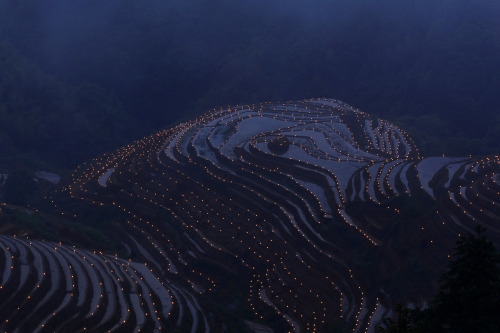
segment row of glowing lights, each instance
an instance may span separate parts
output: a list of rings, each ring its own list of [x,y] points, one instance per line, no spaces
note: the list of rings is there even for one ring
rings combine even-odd
[[[340,207],[344,205],[346,201],[344,198],[338,182],[334,174],[332,174],[326,169],[322,167],[318,166],[315,166],[319,168],[324,172],[329,174],[334,181],[336,185],[337,191],[338,189],[338,194],[341,199],[341,203],[338,204],[338,214],[347,225],[354,227],[354,229],[361,233],[371,244],[376,245],[377,245],[377,242],[368,234],[363,230],[357,226],[352,226],[340,212]],[[257,149],[263,153],[267,153],[266,152],[256,147],[256,149]],[[315,196],[318,201],[320,199]],[[308,164],[310,164],[307,162],[302,162]],[[315,243],[313,246],[316,247]],[[305,235],[302,236],[306,237]]]
[[[380,186],[380,185],[379,184],[379,186]]]
[[[101,301],[97,303],[96,308],[88,314],[86,318],[94,317],[99,310],[104,311],[101,307],[101,302],[104,297],[104,293],[110,293],[114,294],[117,284],[122,292],[125,289],[120,285],[123,279],[123,273],[115,272],[118,266],[130,275],[129,281],[135,281],[136,287],[140,287],[142,291],[137,294],[142,300],[141,306],[144,307],[145,297],[152,297],[151,290],[143,288],[144,284],[138,281],[144,278],[135,270],[130,267],[130,263],[122,263],[112,262],[101,252],[87,253],[87,255],[78,250],[64,246],[51,243],[42,244],[37,243],[37,252],[43,253],[43,257],[52,256],[48,251],[48,247],[54,251],[62,254],[62,257],[66,262],[62,264],[58,255],[54,255],[55,261],[61,267],[68,267],[69,273],[62,275],[71,275],[71,283],[73,290],[69,296],[76,297],[74,292],[79,291],[79,287],[75,285],[75,275],[76,271],[68,261],[68,256],[70,255],[78,260],[79,264],[82,268],[87,266],[86,272],[92,267],[99,272],[96,276],[101,276],[99,286],[100,293],[98,297]],[[38,288],[40,288],[44,279],[52,279],[52,277],[45,272],[40,272],[42,281],[38,281],[35,286],[25,300],[10,317],[15,316],[16,312],[20,310],[22,306],[24,306],[34,299],[32,297]],[[116,277],[112,279],[108,277],[109,281],[115,281],[111,291],[103,291],[103,285],[104,277],[109,275]],[[27,245],[23,240],[14,240],[18,246],[28,247],[31,252],[34,245],[32,241],[26,240]],[[39,327],[44,327],[51,317],[54,317],[64,309],[58,306],[58,309],[44,319]],[[153,318],[152,319],[157,321],[158,330],[161,330],[160,322],[163,318],[159,317]],[[151,316],[148,312],[141,309],[134,309],[135,312],[139,311],[144,313],[145,316]],[[131,309],[126,304],[127,308],[126,319],[130,315]],[[9,252],[14,253],[8,245],[6,246],[1,242]],[[13,254],[10,259],[15,260],[15,256]],[[156,306],[155,302],[151,301],[152,306]],[[158,309],[154,309],[154,313],[158,313]],[[120,324],[126,324],[127,319]],[[10,319],[6,319],[5,322],[8,323]],[[122,276],[122,278],[115,276],[117,275]],[[14,265],[9,268],[14,269]],[[0,288],[1,290],[4,286],[3,284]],[[87,326],[82,328],[86,330]],[[5,284],[9,283],[8,279]],[[147,296],[143,296],[144,292]],[[172,300],[172,305],[175,303]],[[39,295],[41,298],[43,295]],[[133,305],[132,302],[128,302]],[[90,300],[87,296],[89,302]]]
[[[226,181],[228,180],[222,179],[219,180]]]
[[[132,217],[136,217],[142,222],[146,222],[146,224],[150,224],[153,229],[156,228],[148,221],[144,220],[141,218],[136,216],[131,212],[127,211],[119,205],[118,204],[118,208],[122,208],[124,212],[125,212],[129,213]],[[103,170],[110,169],[111,165],[107,164],[100,168],[101,172]],[[160,254],[163,254],[161,249],[155,242],[151,242],[151,243],[155,248],[159,249]],[[90,177],[86,180],[83,181],[87,184],[91,178],[99,177],[99,171],[94,177]],[[93,201],[94,204],[102,205],[104,203],[98,203],[100,202]],[[151,140],[147,140],[145,144],[147,147],[147,143],[152,141]],[[149,236],[148,235],[147,239],[151,241],[151,237]],[[144,230],[141,230],[141,233],[144,234]],[[129,156],[132,154],[127,154],[124,156]],[[212,281],[212,287],[215,285]],[[170,243],[169,239],[166,243]],[[132,227],[137,228],[135,225]],[[146,149],[142,149],[143,152]],[[160,229],[156,229],[157,232]],[[165,237],[165,234],[161,236]],[[127,222],[130,224],[130,221]],[[210,278],[207,279],[210,281]],[[134,147],[134,151],[136,150]],[[86,190],[83,191],[87,192]],[[122,173],[121,170],[120,173]],[[181,260],[180,257],[179,260]],[[143,155],[142,153],[141,156]],[[211,289],[210,287],[209,290]]]
[[[256,224],[256,226],[257,226],[257,225]],[[255,255],[255,252],[254,253]]]

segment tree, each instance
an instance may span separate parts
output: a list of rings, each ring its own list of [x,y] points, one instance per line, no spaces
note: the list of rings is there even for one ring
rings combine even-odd
[[[440,279],[441,285],[435,298],[428,309],[422,311],[405,308],[400,304],[394,308],[398,315],[396,321],[390,318],[385,318],[378,332],[385,333],[416,333],[421,332],[452,333],[495,333],[500,332],[500,270],[499,266],[500,256],[497,252],[493,243],[484,236],[485,228],[477,225],[476,233],[463,236],[457,241],[453,256],[448,265],[447,271]]]
[[[458,240],[453,257],[448,266],[448,270],[441,279],[441,285],[437,295],[432,305],[431,312],[436,331],[443,332],[465,333],[474,332],[500,332],[500,270],[498,266],[500,260],[493,243],[484,236],[484,228],[478,225],[475,235],[469,233]]]
[[[419,333],[423,332],[419,324],[415,317],[418,316],[418,310],[412,310],[405,307],[401,304],[397,304],[395,308],[397,315],[397,320],[395,321],[390,318],[385,318],[383,321],[383,327],[378,326],[378,331],[381,333]]]

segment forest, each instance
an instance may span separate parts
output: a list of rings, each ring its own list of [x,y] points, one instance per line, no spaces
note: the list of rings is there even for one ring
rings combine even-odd
[[[294,100],[321,97],[337,98],[375,116],[383,117],[400,125],[416,138],[423,154],[474,155],[494,153],[500,150],[499,88],[500,84],[500,2],[491,0],[419,0],[335,0],[243,1],[216,0],[164,1],[157,0],[61,1],[0,0],[0,170],[8,171],[18,167],[70,170],[80,163],[158,130],[211,109],[231,105]]]

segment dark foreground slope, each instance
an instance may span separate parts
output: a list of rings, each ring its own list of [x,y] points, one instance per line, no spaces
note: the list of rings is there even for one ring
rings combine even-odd
[[[448,256],[458,236],[480,223],[488,228],[494,241],[500,244],[500,161],[497,156],[483,158],[461,157],[439,157],[421,158],[413,142],[402,129],[381,119],[376,119],[339,101],[322,99],[279,104],[263,104],[214,110],[199,118],[144,138],[78,168],[72,181],[54,201],[54,209],[69,216],[76,204],[94,204],[96,211],[108,207],[114,209],[113,228],[122,243],[125,256],[144,261],[160,283],[167,288],[171,306],[168,311],[156,310],[158,320],[145,314],[144,329],[160,325],[166,329],[192,332],[234,330],[244,327],[244,321],[262,324],[279,331],[305,331],[374,332],[375,326],[397,302],[423,304],[434,295],[436,277],[444,271]],[[137,305],[125,289],[125,306],[140,314],[138,306],[146,313],[162,301],[153,298],[150,306],[147,297]],[[73,291],[67,304],[62,296],[52,305],[56,309],[79,309]],[[80,315],[78,324],[107,330],[112,321],[88,321]],[[85,286],[94,285],[89,273],[76,273],[78,281],[66,289],[75,291],[86,278]],[[116,300],[112,311],[108,303],[101,303],[102,318],[111,312],[116,319],[122,315]],[[2,284],[21,286],[20,277],[3,272]],[[131,274],[132,283],[145,283],[152,290],[152,282]],[[15,314],[1,312],[3,321],[12,319]],[[128,332],[133,324],[124,322],[121,328]],[[5,263],[9,260],[8,249],[4,245]],[[142,316],[131,316],[139,326]],[[42,317],[34,326],[42,330]],[[30,258],[27,262],[31,272],[34,263]],[[86,291],[86,303],[93,292]]]

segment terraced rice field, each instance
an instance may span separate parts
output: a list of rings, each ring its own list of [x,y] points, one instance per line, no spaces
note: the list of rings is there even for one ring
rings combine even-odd
[[[337,100],[317,99],[281,104],[264,104],[213,110],[198,118],[152,135],[82,166],[75,172],[73,182],[64,189],[74,200],[118,208],[122,215],[123,245],[148,265],[52,244],[4,237],[0,238],[3,296],[6,289],[19,291],[2,297],[1,314],[5,327],[52,331],[57,328],[82,327],[104,330],[146,331],[175,328],[193,332],[222,330],[223,324],[207,300],[213,297],[227,313],[233,311],[250,321],[263,324],[273,322],[275,329],[297,332],[321,332],[334,328],[355,332],[375,332],[375,326],[397,302],[423,303],[433,290],[417,283],[431,281],[442,271],[457,236],[473,229],[476,223],[486,225],[494,242],[500,241],[500,157],[421,157],[411,138],[398,126],[373,117]],[[426,208],[425,214],[414,213],[420,204]]]
[[[167,281],[158,279],[145,264],[123,260],[113,256],[90,252],[54,243],[0,236],[1,262],[2,266],[0,292],[1,296],[0,309],[3,320],[2,327],[4,331],[34,332],[53,331],[63,332],[92,331],[160,331],[166,324],[173,312],[173,306],[178,302],[193,302],[190,298]],[[199,314],[194,307],[188,311],[192,317],[198,319]],[[198,326],[193,326],[194,331]]]

